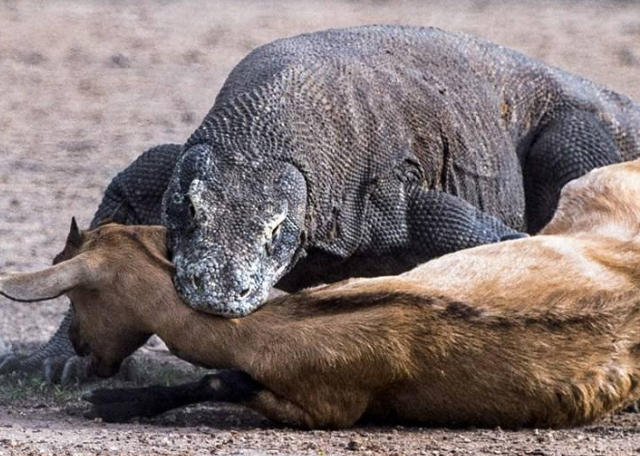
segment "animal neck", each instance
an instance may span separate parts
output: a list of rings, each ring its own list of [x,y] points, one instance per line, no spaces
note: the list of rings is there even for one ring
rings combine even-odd
[[[151,309],[152,314],[150,331],[160,337],[167,345],[172,353],[181,358],[194,364],[210,368],[233,368],[238,366],[238,357],[242,351],[240,347],[252,346],[261,333],[254,325],[255,315],[250,315],[241,319],[229,319],[196,311],[180,301],[176,293],[172,290],[172,296],[168,296],[164,301],[160,302]],[[270,324],[266,322],[262,326],[266,331]]]

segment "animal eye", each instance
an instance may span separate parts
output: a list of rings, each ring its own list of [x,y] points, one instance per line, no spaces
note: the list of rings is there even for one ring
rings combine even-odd
[[[188,208],[191,219],[195,219],[196,217],[196,210],[191,199],[189,197],[188,202]]]
[[[274,240],[278,237],[281,232],[281,228],[282,224],[277,225],[272,231],[271,235],[271,239]]]
[[[273,229],[270,237],[266,242],[264,246],[265,252],[267,256],[271,256],[273,253],[273,248],[274,244],[278,239],[281,232],[281,225],[283,224],[280,224],[274,228]]]

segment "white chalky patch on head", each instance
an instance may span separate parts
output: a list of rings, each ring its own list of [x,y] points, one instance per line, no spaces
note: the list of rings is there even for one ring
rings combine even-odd
[[[204,182],[198,179],[194,179],[191,184],[188,191],[189,197],[195,209],[198,210],[202,208],[205,201],[203,197],[204,193],[206,187]]]

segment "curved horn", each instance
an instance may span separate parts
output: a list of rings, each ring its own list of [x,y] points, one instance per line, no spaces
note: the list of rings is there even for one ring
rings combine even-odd
[[[85,259],[82,255],[40,271],[29,273],[20,273],[0,274],[0,294],[15,301],[28,302],[40,301],[53,299],[80,285],[90,285],[94,277]]]

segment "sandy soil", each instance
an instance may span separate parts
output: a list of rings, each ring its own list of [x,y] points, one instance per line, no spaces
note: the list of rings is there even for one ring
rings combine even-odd
[[[137,2],[111,1],[4,1],[0,1],[0,270],[26,270],[47,265],[61,247],[73,214],[86,226],[109,179],[146,148],[162,142],[183,142],[208,110],[226,74],[250,49],[279,37],[331,27],[376,23],[429,25],[476,34],[583,75],[640,100],[640,5],[631,1],[573,2],[501,2],[488,0],[449,2],[261,1],[198,1],[142,0]],[[504,432],[497,430],[360,429],[341,432],[300,432],[276,429],[250,413],[227,407],[201,407],[177,412],[145,424],[115,426],[83,420],[79,401],[62,403],[35,396],[0,406],[0,455],[29,454],[399,454],[526,454],[531,455],[640,454],[640,417],[624,414],[597,426],[578,430]],[[43,342],[56,328],[66,304],[61,300],[51,304],[14,304],[0,298],[0,338],[23,348]]]

